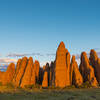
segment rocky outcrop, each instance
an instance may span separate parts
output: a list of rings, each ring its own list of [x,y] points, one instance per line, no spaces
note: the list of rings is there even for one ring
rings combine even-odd
[[[98,84],[98,83],[95,76],[94,72],[94,68],[89,64],[89,58],[88,60],[87,55],[84,51],[81,55],[81,62],[80,67],[80,71],[83,77],[85,83],[87,80],[91,85],[92,86],[96,87]]]
[[[71,78],[70,73],[70,54],[66,48],[66,61],[67,73],[67,83],[66,81],[67,84],[65,85],[70,86],[71,84],[70,76]]]
[[[1,81],[3,85],[5,85],[11,83],[14,77],[15,73],[15,65],[16,64],[13,63],[9,64],[9,66],[7,68],[6,72],[3,72],[2,75]]]
[[[16,82],[16,78],[18,73],[21,66],[21,63],[22,59],[19,59],[17,62],[16,69],[15,70],[15,74],[12,82],[15,83]]]
[[[36,76],[34,68],[32,68],[31,76],[31,80],[30,85],[35,85],[36,83]]]
[[[15,77],[13,82],[14,86],[19,87],[22,81],[22,79],[24,75],[28,61],[27,57],[23,57],[21,62],[19,70],[16,76],[17,77]]]
[[[72,56],[71,67],[71,72],[70,70],[71,78],[71,84],[76,86],[77,87],[82,85],[83,83],[83,79],[81,73],[79,71],[77,62],[75,60],[75,56]]]
[[[26,70],[25,71],[21,82],[21,85],[20,85],[23,89],[25,86],[31,85],[33,83],[31,82],[31,76],[34,79],[34,81],[32,80],[34,85],[35,78],[34,77],[35,75],[34,71],[31,70],[35,70],[33,69],[33,58],[32,57],[29,58],[27,66],[26,66]],[[33,72],[33,73],[32,72]],[[32,75],[33,74],[33,75]]]
[[[90,63],[93,67],[95,72],[95,76],[96,76],[98,82],[100,83],[100,58],[98,58],[98,56],[95,50],[92,49],[90,52],[90,59],[89,57]]]
[[[50,76],[49,85],[51,86],[55,86],[55,62],[51,62],[50,67]]]
[[[36,82],[39,82],[39,77],[40,65],[38,61],[36,60],[35,59],[34,65],[34,69],[36,78]]]
[[[56,57],[55,61],[51,62],[51,64],[47,63],[44,67],[40,67],[39,61],[35,60],[37,61],[33,62],[33,58],[31,56],[29,59],[26,57],[21,58],[23,59],[19,59],[16,65],[16,70],[15,68],[15,64],[11,63],[8,67],[5,73],[0,71],[0,83],[2,83],[4,85],[11,83],[12,84],[16,87],[20,87],[24,88],[28,86],[30,86],[37,85],[37,84],[42,86],[43,88],[47,88],[48,86],[53,87],[58,87],[63,88],[69,86],[74,85],[77,87],[81,86],[82,84],[86,82],[88,85],[88,82],[91,86],[96,87],[98,86],[98,82],[100,85],[100,59],[97,54],[94,50],[91,50],[89,60],[86,53],[84,52],[81,54],[80,65],[78,69],[78,65],[75,59],[75,56],[72,56],[72,59],[70,63],[70,59],[71,57],[69,51],[65,48],[65,44],[62,42],[61,42],[58,48],[56,53]]]
[[[46,70],[44,73],[42,85],[43,88],[47,88],[48,86],[48,72]]]
[[[67,54],[65,46],[66,45],[62,42],[61,42],[57,50],[56,57],[55,70],[55,87],[61,87],[62,88],[70,85],[69,71],[68,73],[69,69],[69,65],[67,65],[67,63],[69,64],[69,62],[67,62],[67,58],[69,55],[66,57],[66,52]]]

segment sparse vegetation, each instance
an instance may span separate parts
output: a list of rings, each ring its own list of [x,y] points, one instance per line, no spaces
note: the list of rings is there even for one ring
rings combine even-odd
[[[1,92],[1,89],[0,89],[0,100],[100,100],[100,90],[99,88],[97,89],[90,88],[86,89],[79,89],[73,88],[72,90],[71,88],[69,89],[64,88],[66,89],[53,89],[55,90],[49,89],[49,90],[47,89],[43,90],[45,89],[40,90],[42,89],[38,89],[38,91],[34,89],[31,90],[33,91],[28,91],[19,89],[15,89],[17,90],[15,91],[11,89],[11,92],[9,89],[9,92],[7,89],[9,88],[4,87],[6,88],[3,87],[0,86],[0,88],[1,88],[2,88],[2,91],[3,91],[3,88],[6,90],[8,91],[3,92]]]

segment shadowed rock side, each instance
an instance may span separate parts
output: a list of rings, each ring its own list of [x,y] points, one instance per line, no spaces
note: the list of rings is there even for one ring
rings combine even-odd
[[[97,87],[100,82],[100,60],[97,55],[97,53],[93,50],[91,50],[89,60],[86,53],[84,51],[81,55],[81,59],[80,60],[81,62],[79,67],[78,69],[78,65],[75,59],[75,56],[72,56],[72,59],[70,63],[70,58],[71,58],[70,54],[66,48],[65,49],[65,45],[62,41],[57,49],[55,61],[52,61],[50,65],[48,63],[43,67],[44,68],[40,67],[39,61],[35,60],[35,62],[33,62],[33,58],[31,56],[30,58],[24,57],[21,59],[19,59],[16,65],[16,70],[15,68],[15,64],[11,63],[11,65],[10,63],[5,73],[0,71],[0,83],[2,83],[4,85],[11,83],[12,84],[16,87],[19,87],[24,88],[28,86],[30,87],[31,86],[36,85],[36,86],[40,85],[44,88],[51,87],[58,87],[63,88],[69,86],[74,85],[77,87],[81,86],[83,83],[87,82],[88,84],[88,81],[90,85],[94,87]]]
[[[83,78],[80,72],[79,71],[77,62],[75,60],[75,56],[72,56],[71,66],[71,70],[70,75],[71,73],[71,84],[76,86],[77,87],[82,85],[83,83]]]
[[[50,67],[50,76],[49,85],[51,86],[55,86],[55,62],[51,62]]]
[[[89,57],[90,63],[93,67],[95,71],[95,75],[97,79],[97,80],[100,84],[100,59],[99,59],[97,54],[95,50],[92,49],[90,52],[90,59]]]
[[[69,75],[69,66],[66,64],[71,62],[67,62],[66,55],[66,50],[65,46],[63,42],[61,42],[57,50],[56,57],[55,71],[55,87],[62,87],[62,88],[70,85],[70,81],[69,78],[70,80]]]
[[[87,55],[84,51],[81,55],[81,62],[80,67],[80,71],[83,77],[85,83],[87,80],[91,85],[92,86],[96,87],[98,84],[98,83],[95,76],[94,72],[94,68],[89,64],[89,58],[88,60]]]
[[[40,66],[39,61],[36,60],[34,64],[34,69],[36,78],[36,82],[39,83],[39,74]]]

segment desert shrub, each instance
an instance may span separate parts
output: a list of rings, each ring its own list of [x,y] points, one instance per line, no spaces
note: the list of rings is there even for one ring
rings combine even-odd
[[[25,85],[24,88],[29,89],[31,89],[35,86],[33,85]]]
[[[70,85],[72,86],[68,86],[64,89],[71,89],[75,88],[75,85]]]
[[[2,86],[2,82],[0,82],[0,86]]]
[[[89,82],[90,81],[86,81],[86,82],[82,84],[79,88],[88,88],[92,87]]]
[[[35,84],[34,86],[33,84],[33,88],[37,88],[40,89],[40,85],[39,84]]]
[[[14,88],[14,85],[12,83],[8,83],[6,84],[7,88]]]
[[[55,89],[55,86],[49,86],[48,89]]]
[[[29,89],[33,89],[36,88],[40,89],[40,85],[38,84],[34,84],[36,85],[27,85],[23,88]]]

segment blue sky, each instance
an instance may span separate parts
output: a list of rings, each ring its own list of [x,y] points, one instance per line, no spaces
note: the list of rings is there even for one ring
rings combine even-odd
[[[100,0],[0,0],[0,56],[2,60],[1,61],[0,62],[5,59],[7,59],[9,54],[16,55],[22,55],[33,56],[33,60],[38,59],[40,62],[42,64],[48,61],[56,59],[55,58],[54,53],[55,55],[57,47],[61,40],[62,42],[63,40],[71,54],[79,54],[83,51],[90,52],[88,51],[92,48],[97,48],[99,51],[100,45]],[[18,57],[11,57],[10,55],[9,59],[18,59]]]

